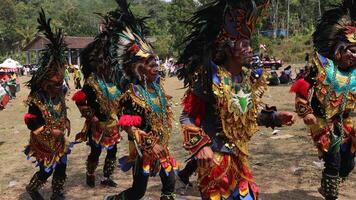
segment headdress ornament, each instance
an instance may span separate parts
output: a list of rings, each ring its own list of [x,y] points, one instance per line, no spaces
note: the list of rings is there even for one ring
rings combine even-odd
[[[39,24],[37,28],[39,33],[43,33],[46,38],[49,42],[46,44],[46,48],[42,51],[41,57],[39,61],[39,67],[38,69],[29,82],[27,82],[27,86],[31,88],[31,90],[38,90],[43,82],[50,77],[54,75],[63,75],[67,62],[66,58],[66,54],[67,46],[64,41],[64,35],[62,29],[58,29],[54,32],[52,31],[51,24],[51,18],[47,19],[46,18],[44,10],[41,7],[41,11],[39,12],[39,16],[37,20],[38,24]]]
[[[187,23],[192,26],[193,32],[186,38],[185,42],[186,46],[177,62],[186,66],[178,71],[179,75],[178,77],[185,80],[185,84],[190,84],[189,75],[195,73],[199,65],[210,66],[210,62],[214,60],[215,53],[225,45],[228,44],[233,44],[238,40],[245,38],[250,39],[258,19],[261,14],[266,10],[269,0],[215,0],[205,6],[195,13],[191,19]]]
[[[334,59],[334,57],[338,50],[345,47],[349,45],[356,45],[356,0],[344,0],[342,4],[338,5],[331,9],[325,12],[319,21],[317,25],[316,30],[313,35],[314,46],[317,52],[326,57],[330,59]]]
[[[96,38],[92,45],[91,49],[95,50],[95,42],[99,47],[103,48],[103,55],[105,62],[104,64],[111,68],[112,81],[118,83],[124,74],[128,73],[131,69],[133,63],[142,61],[155,55],[150,44],[146,41],[145,36],[147,34],[144,22],[145,18],[139,18],[135,17],[129,8],[129,4],[124,0],[116,0],[118,7],[116,10],[108,12],[107,14],[103,16],[103,30]],[[91,71],[93,67],[89,68],[91,70],[86,70],[83,63],[83,74],[85,75],[90,73],[86,71]],[[92,58],[83,58],[87,60],[96,59],[94,54],[90,54]],[[84,53],[83,56],[89,55],[90,50],[88,53]]]

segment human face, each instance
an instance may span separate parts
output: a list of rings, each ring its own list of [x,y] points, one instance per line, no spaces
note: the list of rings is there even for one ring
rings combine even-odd
[[[64,77],[58,76],[54,76],[47,80],[47,82],[45,88],[46,92],[51,93],[49,94],[60,95],[63,90],[63,85]]]
[[[252,61],[252,49],[250,45],[250,40],[248,39],[239,39],[241,40],[237,40],[234,45],[231,49],[231,54],[232,58],[237,65],[242,66],[249,66]]]
[[[145,61],[145,63],[143,67],[144,71],[144,73],[146,76],[148,82],[154,82],[156,80],[158,73],[158,65],[155,58],[149,58],[149,59]]]
[[[347,70],[352,67],[355,67],[356,65],[356,44],[352,45],[350,45],[345,48],[338,51],[335,57],[335,59],[338,64],[338,65],[341,70]]]
[[[64,73],[64,69],[60,71],[53,70],[55,71],[49,71],[44,79],[42,85],[43,83],[42,87],[45,91],[47,93],[51,95],[51,96],[60,95],[63,91]]]

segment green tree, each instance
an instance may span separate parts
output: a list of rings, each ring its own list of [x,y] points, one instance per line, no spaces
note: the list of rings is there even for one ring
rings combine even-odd
[[[190,32],[189,27],[187,27],[184,23],[184,21],[187,21],[192,15],[198,6],[198,4],[193,0],[172,0],[171,4],[168,7],[169,16],[168,14],[168,20],[170,24],[169,32],[172,33],[172,42],[171,44],[174,49],[174,55],[178,55],[180,51],[181,46],[184,41],[184,39]]]
[[[14,2],[11,0],[3,0],[1,4],[0,5],[0,52],[1,54],[5,54],[10,52],[14,52],[17,48],[19,39],[20,37],[16,32],[15,28],[16,18],[16,11]]]

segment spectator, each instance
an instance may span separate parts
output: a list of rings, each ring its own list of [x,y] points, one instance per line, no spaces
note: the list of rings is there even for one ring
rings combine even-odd
[[[4,82],[0,81],[0,108],[1,110],[4,109],[6,104],[7,104],[8,100],[7,93],[4,87],[3,88],[3,83]]]
[[[75,67],[74,72],[74,81],[75,89],[80,89],[82,88],[81,83],[82,75],[80,70],[79,67]]]
[[[69,82],[70,78],[69,75],[68,67],[66,67],[64,74],[64,80],[66,84],[66,86],[69,90],[70,89]]]
[[[289,64],[289,66],[285,68],[282,72],[280,78],[279,76],[280,84],[287,84],[291,82],[292,80],[291,76],[292,72],[291,70],[291,66]]]
[[[268,78],[269,83],[268,85],[272,86],[276,86],[280,84],[280,83],[277,72],[274,70],[272,70],[269,77]]]
[[[306,66],[309,66],[309,61],[310,57],[308,52],[307,54],[306,52],[305,61]]]

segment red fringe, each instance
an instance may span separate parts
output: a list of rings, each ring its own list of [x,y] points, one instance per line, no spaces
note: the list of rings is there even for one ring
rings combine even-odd
[[[308,96],[308,91],[310,87],[310,84],[304,79],[300,79],[294,83],[291,88],[290,91],[302,96],[303,97],[307,99],[309,95]]]
[[[195,119],[195,125],[200,126],[203,116],[205,116],[205,111],[206,113],[205,107],[205,103],[203,99],[190,92],[182,101],[183,109],[184,112],[188,113],[189,116]]]
[[[137,126],[141,125],[142,119],[140,116],[136,115],[122,115],[119,120],[118,124],[121,126]]]
[[[81,103],[86,101],[86,94],[82,91],[78,91],[72,96],[72,100],[76,102],[77,103]]]
[[[37,119],[37,115],[32,114],[30,113],[26,113],[24,116],[24,120],[26,124],[30,123],[30,119],[31,120]]]

